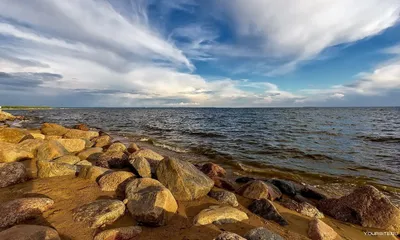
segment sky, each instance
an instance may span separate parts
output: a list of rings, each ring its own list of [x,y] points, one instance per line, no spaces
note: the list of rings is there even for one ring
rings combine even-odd
[[[288,107],[321,106],[400,106],[400,0],[317,0],[309,1],[287,0],[47,0],[0,0],[0,105],[40,105],[60,107]]]

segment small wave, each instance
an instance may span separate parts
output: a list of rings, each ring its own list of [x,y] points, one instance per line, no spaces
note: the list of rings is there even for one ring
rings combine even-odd
[[[142,138],[138,141],[145,142],[147,142],[153,145],[154,146],[162,148],[175,152],[180,153],[184,153],[188,152],[188,150],[182,149],[176,146],[171,145],[159,142],[153,139],[149,138]]]
[[[282,158],[307,159],[310,160],[328,160],[330,161],[335,159],[327,155],[315,153],[307,153],[299,149],[295,148],[283,148],[269,147],[271,148],[254,151],[250,152],[253,154],[263,154],[261,155],[271,154],[277,157]]]
[[[198,131],[184,130],[186,131],[181,131],[186,134],[198,136],[206,138],[214,138],[212,137],[219,138],[225,138],[226,136],[222,134],[214,132],[206,132]]]
[[[377,142],[395,143],[400,143],[400,137],[392,136],[360,136],[358,137],[366,141]]]
[[[220,152],[210,147],[198,146],[196,147],[194,147],[190,148],[191,151],[195,153],[203,155],[209,157],[209,158],[221,161],[228,160],[232,160],[234,159],[233,156],[227,153]]]

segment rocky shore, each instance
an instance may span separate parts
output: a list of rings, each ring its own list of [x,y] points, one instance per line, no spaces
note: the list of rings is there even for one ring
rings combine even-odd
[[[370,185],[359,186],[347,195],[333,197],[312,186],[283,179],[260,179],[247,176],[235,177],[222,166],[211,162],[196,164],[176,155],[170,156],[143,146],[139,143],[124,143],[116,140],[106,132],[91,128],[83,124],[67,127],[52,123],[43,123],[40,129],[27,129],[11,127],[7,123],[19,118],[0,110],[0,239],[5,240],[67,239],[78,240],[180,239],[250,240],[308,239],[317,240],[357,239],[396,239],[400,231],[400,210],[379,190]]]

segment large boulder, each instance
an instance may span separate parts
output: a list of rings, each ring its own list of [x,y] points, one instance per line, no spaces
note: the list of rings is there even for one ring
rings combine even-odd
[[[41,127],[41,132],[45,135],[62,136],[67,133],[68,129],[60,125],[53,123],[44,123]]]
[[[249,205],[248,209],[253,213],[265,219],[274,221],[281,225],[281,226],[285,226],[289,224],[288,223],[280,214],[274,206],[273,203],[268,200],[263,198],[264,199],[255,200]]]
[[[107,152],[101,154],[97,160],[95,165],[98,166],[106,168],[123,168],[129,166],[128,155],[123,152],[117,151],[105,151]]]
[[[99,147],[93,147],[95,148],[91,148],[84,150],[77,154],[78,157],[82,160],[96,161],[99,158],[103,151],[103,149]]]
[[[165,158],[161,155],[155,152],[150,149],[143,149],[136,151],[131,155],[134,156],[139,157],[143,157],[147,159],[151,167],[152,171],[152,173],[155,173],[156,170],[160,161],[164,159]]]
[[[51,140],[42,144],[37,150],[37,155],[36,157],[38,161],[51,161],[51,160],[68,154],[68,152],[60,143],[55,140]]]
[[[18,143],[26,139],[33,139],[33,136],[27,131],[22,129],[14,128],[2,128],[4,129],[0,129],[0,142]]]
[[[117,190],[121,191],[125,191],[126,184],[134,178],[135,176],[133,173],[125,171],[116,171],[111,173],[110,173],[103,176],[99,179],[98,183],[102,191],[117,191]]]
[[[53,160],[52,162],[57,163],[63,163],[67,164],[74,165],[81,161],[80,158],[74,155],[65,155],[63,156],[62,156]]]
[[[0,232],[0,239],[3,240],[61,240],[61,239],[57,231],[52,228],[46,226],[32,225],[17,225],[5,230]]]
[[[125,206],[123,202],[118,200],[102,199],[104,200],[97,200],[91,203],[85,204],[73,210],[73,217],[74,221],[80,222],[84,222],[88,227],[93,228],[98,228],[110,224],[114,222],[124,214],[125,210]]]
[[[298,202],[294,200],[290,199],[282,199],[280,202],[281,205],[289,209],[297,212],[303,215],[313,218],[323,218],[324,216],[316,207],[306,202]]]
[[[114,172],[113,171],[107,168],[105,168],[94,166],[78,166],[80,167],[78,177],[85,178],[83,179],[88,179],[93,181],[97,181],[103,176],[112,172]]]
[[[246,240],[246,239],[234,233],[230,232],[224,232],[220,234],[215,238],[212,240]]]
[[[23,150],[29,151],[35,156],[37,155],[37,151],[40,146],[44,143],[45,143],[45,141],[41,139],[26,139],[19,143],[18,146],[21,149],[25,149]]]
[[[82,138],[84,139],[91,140],[91,139],[99,136],[99,133],[95,131],[84,131],[76,129],[69,129],[64,135],[65,138],[78,139]]]
[[[147,178],[151,178],[151,168],[149,162],[143,157],[139,157],[131,155],[129,159],[129,162],[130,164],[135,170],[140,177]]]
[[[241,187],[237,190],[237,193],[247,198],[254,199],[265,199],[274,200],[281,197],[282,195],[278,188],[277,188],[273,185],[259,180],[255,180],[247,183]]]
[[[368,227],[400,232],[400,210],[392,204],[390,200],[377,189],[373,186],[365,185],[367,186],[358,187],[351,193],[338,199],[330,199],[320,200],[317,207],[323,212],[338,220],[360,225],[364,227]]]
[[[0,142],[0,162],[13,162],[31,159],[35,156],[34,155],[31,151],[23,149],[24,148],[19,147],[19,145],[6,142]]]
[[[111,138],[111,137],[107,135],[102,135],[104,136],[95,137],[97,138],[92,139],[92,143],[93,142],[96,144],[93,146],[97,147],[101,147],[102,148],[109,145],[110,144],[112,139]]]
[[[81,151],[85,149],[86,144],[85,140],[81,139],[59,139],[55,141],[59,142],[68,152],[77,152]]]
[[[45,178],[70,175],[75,175],[79,171],[78,170],[77,166],[69,164],[63,163],[52,162],[44,161],[37,161],[38,177],[41,178]]]
[[[338,236],[338,234],[334,231],[335,230],[322,221],[318,219],[314,219],[309,222],[308,236],[313,240],[335,240]]]
[[[124,152],[128,149],[126,147],[123,143],[119,142],[114,142],[116,143],[112,143],[107,149],[107,151],[109,151],[112,152],[110,151]]]
[[[151,226],[160,226],[165,225],[170,218],[176,213],[178,206],[175,199],[169,190],[156,180],[149,178],[139,178],[128,183],[126,190],[127,207],[133,218],[140,223]]]
[[[220,206],[216,205],[218,206],[210,206],[209,208],[202,210],[199,214],[195,216],[194,221],[194,225],[198,226],[202,225],[213,224],[218,224],[231,223],[243,221],[248,219],[248,217],[246,213],[230,206]]]
[[[140,234],[142,230],[141,227],[137,226],[130,226],[128,227],[123,227],[111,229],[106,230],[99,233],[94,237],[94,240],[133,240],[137,238]]]
[[[21,198],[0,204],[0,228],[7,227],[14,225],[20,222],[33,217],[40,215],[45,211],[49,209],[53,206],[54,202],[51,198]]]
[[[192,164],[188,162],[172,158],[167,158],[160,162],[156,172],[157,179],[169,189],[177,200],[194,200],[207,195],[215,183],[211,179],[200,171]]]
[[[303,187],[299,184],[295,183],[291,181],[279,179],[272,179],[271,182],[274,185],[283,193],[289,196],[295,196]]]
[[[284,238],[277,234],[265,228],[261,227],[250,230],[248,233],[246,233],[244,237],[248,240],[284,240]]]
[[[0,188],[6,187],[15,184],[23,182],[28,179],[27,178],[27,172],[25,167],[24,164],[18,162],[15,162],[11,163],[0,163]]]
[[[220,189],[213,188],[208,194],[210,197],[215,199],[219,202],[223,204],[228,204],[232,206],[236,207],[239,205],[235,194],[231,192]]]
[[[0,122],[8,121],[12,121],[16,119],[17,118],[13,115],[7,112],[5,112],[1,110],[0,111]]]

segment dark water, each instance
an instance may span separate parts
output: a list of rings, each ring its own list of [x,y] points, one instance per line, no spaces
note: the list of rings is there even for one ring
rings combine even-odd
[[[279,108],[257,109],[178,109],[69,109],[24,111],[15,113],[33,117],[33,123],[54,122],[69,125],[81,122],[113,132],[138,138],[148,138],[155,139],[155,145],[163,145],[177,151],[192,151],[226,163],[240,164],[245,168],[262,170],[271,167],[303,174],[316,174],[349,177],[391,186],[400,187],[400,108]]]

